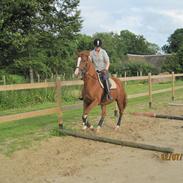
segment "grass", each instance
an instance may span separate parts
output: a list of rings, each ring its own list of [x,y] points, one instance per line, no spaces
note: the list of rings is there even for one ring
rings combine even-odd
[[[127,84],[126,90],[128,94],[128,95],[140,93],[147,92],[148,90],[148,86],[147,82],[145,83],[140,82],[142,83],[137,82],[139,83],[132,82],[134,83]],[[170,82],[166,82],[164,83],[152,83],[152,90],[158,90],[166,88],[170,88],[172,87],[172,83]],[[178,80],[175,82],[175,86],[179,86],[183,85],[183,81],[179,80]]]
[[[57,115],[49,115],[47,116],[39,117],[28,119],[11,122],[8,122],[0,124],[0,153],[10,155],[14,152],[21,149],[29,148],[33,145],[38,144],[44,139],[46,139],[52,136],[58,135],[57,128]],[[148,107],[148,97],[142,97],[134,99],[130,99],[128,102],[128,106],[125,112],[144,111],[152,111],[158,108],[165,107],[171,100],[171,93],[167,91],[166,96],[164,93],[155,95],[153,95],[153,109],[150,110]],[[65,128],[74,129],[80,128],[81,121],[82,109],[77,109],[75,110],[65,111],[63,114],[63,119]],[[1,111],[1,115],[12,114],[23,112],[26,112],[32,110],[37,110],[55,106],[54,103],[48,103],[33,105],[35,106],[29,106],[25,108],[21,108],[3,111]],[[147,91],[147,87],[145,88],[146,85],[138,84],[140,85],[134,84],[127,84],[127,94],[139,93]],[[100,115],[100,108],[96,107],[90,114],[90,119],[93,121],[97,120]],[[172,83],[166,83],[162,84],[154,84],[152,89],[161,89],[170,87]],[[183,90],[176,90],[176,99],[183,101]],[[112,116],[115,105],[113,104],[108,106],[108,115]],[[178,81],[175,85],[181,85],[183,82]]]

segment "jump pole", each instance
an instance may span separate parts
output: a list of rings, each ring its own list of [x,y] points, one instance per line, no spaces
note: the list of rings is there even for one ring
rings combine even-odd
[[[183,106],[183,102],[182,104],[180,103],[170,103],[167,105],[174,106]]]
[[[144,144],[135,142],[120,140],[114,139],[98,136],[84,134],[64,129],[59,129],[59,133],[61,134],[75,137],[89,140],[98,141],[100,142],[113,144],[117,145],[126,146],[134,148],[138,148],[146,150],[161,152],[166,153],[170,153],[174,152],[174,149],[169,147],[163,147],[152,145]]]
[[[152,112],[135,112],[130,114],[133,114],[131,115],[140,116],[152,117],[157,118],[170,119],[179,120],[183,120],[183,116],[174,116],[161,114],[157,114]]]

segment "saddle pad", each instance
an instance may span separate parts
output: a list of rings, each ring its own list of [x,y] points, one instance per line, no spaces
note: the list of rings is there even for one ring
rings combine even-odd
[[[116,89],[117,87],[115,81],[113,79],[109,78],[110,85],[110,89]],[[102,88],[104,88],[103,84],[100,79],[99,75],[98,74],[98,79],[100,84]]]

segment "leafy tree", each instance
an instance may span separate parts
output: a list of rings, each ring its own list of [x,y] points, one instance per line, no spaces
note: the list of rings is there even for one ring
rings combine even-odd
[[[84,34],[80,34],[78,37],[77,42],[77,51],[88,50],[92,50],[93,48],[93,38],[90,36]]]
[[[164,45],[162,49],[167,53],[172,53],[172,55],[167,58],[163,65],[162,70],[163,71],[165,71],[179,73],[183,72],[183,28],[181,29],[176,29],[173,34],[172,33],[168,39],[168,45]]]
[[[156,54],[159,49],[159,47],[155,44],[150,43],[141,35],[136,35],[133,33],[127,30],[123,30],[122,32],[121,30],[119,37],[120,41],[122,41],[126,46],[125,51],[126,53],[139,54]]]
[[[14,65],[14,69],[18,68],[18,72],[22,72],[27,73],[27,68],[32,69],[36,72],[46,72],[49,70],[48,66],[53,64],[57,68],[51,68],[51,72],[54,72],[56,74],[60,71],[59,67],[64,65],[64,61],[65,63],[72,56],[74,51],[76,48],[75,40],[79,31],[80,31],[81,25],[80,11],[77,8],[79,4],[79,0],[32,0],[28,1],[24,0],[2,0],[0,3],[1,10],[0,19],[0,64],[3,68],[10,65]]]
[[[162,71],[173,72],[178,73],[182,73],[183,71],[183,46],[180,48],[179,49],[177,53],[173,53],[171,56],[167,57],[167,58],[164,63],[162,67]]]
[[[163,46],[162,48],[166,53],[170,53],[174,52],[175,53],[179,50],[182,45],[183,47],[183,28],[179,28],[181,29],[176,29],[173,34],[169,35],[171,36],[169,37],[167,43],[168,41],[168,44]]]

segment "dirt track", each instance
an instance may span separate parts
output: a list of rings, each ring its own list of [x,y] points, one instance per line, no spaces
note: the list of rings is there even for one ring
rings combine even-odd
[[[174,182],[179,183],[183,183],[183,176],[182,172],[183,166],[183,160],[179,161],[165,161],[161,160],[161,153],[130,148],[90,141],[78,139],[70,137],[53,137],[30,149],[26,150],[22,150],[14,153],[11,157],[6,157],[0,154],[0,183],[72,183],[99,183],[103,182],[108,183],[155,183],[170,183]],[[113,125],[110,118],[107,119],[106,124],[100,135],[114,138],[137,141],[144,143],[174,147],[176,153],[183,152],[183,122],[180,121],[149,118],[135,117],[125,115],[124,122],[119,132],[115,133],[112,129]],[[172,114],[181,115],[183,111],[180,107],[169,107],[160,113],[166,112],[168,114]]]

